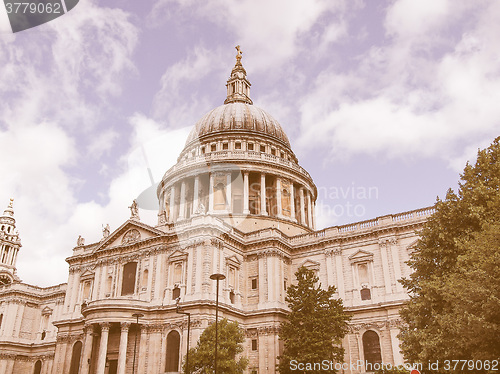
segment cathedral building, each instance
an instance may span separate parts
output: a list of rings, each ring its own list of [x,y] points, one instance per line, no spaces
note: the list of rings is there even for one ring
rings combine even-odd
[[[188,347],[188,316],[177,312],[190,313],[189,340],[193,348],[204,329],[215,320],[216,300],[216,283],[209,276],[223,273],[219,291],[219,316],[238,322],[245,333],[244,354],[250,360],[246,373],[276,373],[277,358],[282,348],[278,335],[280,322],[287,316],[286,288],[294,282],[294,274],[301,265],[314,270],[323,288],[333,285],[348,311],[353,315],[349,332],[344,339],[346,374],[371,371],[370,363],[403,364],[397,337],[400,323],[398,310],[409,297],[397,280],[411,273],[405,262],[418,238],[416,234],[434,210],[429,208],[379,217],[370,220],[316,230],[315,213],[317,189],[310,174],[301,167],[284,130],[272,116],[252,103],[249,83],[239,52],[227,83],[227,97],[222,105],[210,111],[195,124],[177,161],[164,175],[156,190],[159,202],[158,225],[152,226],[141,222],[137,202],[132,203],[130,218],[113,231],[106,227],[99,242],[86,244],[82,237],[68,254],[69,274],[67,283],[45,288],[22,283],[16,274],[16,260],[21,245],[15,222],[12,201],[0,219],[0,374],[152,374],[179,373]]]

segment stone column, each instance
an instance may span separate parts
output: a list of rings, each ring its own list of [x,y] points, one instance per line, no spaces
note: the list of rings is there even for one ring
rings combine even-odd
[[[335,251],[335,262],[337,278],[337,282],[339,297],[343,300],[345,300],[344,281],[343,265],[342,260],[343,262],[342,255],[340,248],[339,250]],[[344,305],[346,305],[345,303],[344,301]]]
[[[396,292],[404,292],[404,288],[403,287],[398,280],[402,278],[401,266],[400,261],[398,250],[397,240],[395,238],[391,238],[388,243],[388,248],[389,246],[391,252],[394,271],[395,278]]]
[[[316,227],[316,223],[315,208],[315,202],[312,202],[311,209],[312,207],[312,213],[311,211],[312,219],[312,227],[315,231]]]
[[[101,334],[98,360],[96,374],[105,374],[105,368],[107,352],[107,348],[109,332],[110,324],[106,322],[105,323],[101,323]]]
[[[128,338],[128,334],[130,326],[130,323],[126,322],[122,322],[121,325],[121,331],[119,347],[118,366],[117,370],[117,374],[125,374],[126,366],[126,359]]]
[[[282,211],[282,203],[281,178],[277,177],[276,180],[276,190],[277,210],[277,215],[278,217],[282,217],[283,216]]]
[[[209,180],[210,180],[209,187],[209,204],[208,211],[209,213],[213,213],[214,209],[214,174],[212,173],[210,173]]]
[[[14,248],[11,246],[8,247],[8,252],[6,264],[11,265],[11,261],[13,256],[13,252]]]
[[[383,240],[379,240],[379,246],[381,255],[382,265],[383,274],[385,290],[385,294],[389,294],[392,293],[391,281],[390,276],[388,259],[387,252],[387,241]]]
[[[334,279],[334,272],[332,266],[332,261],[333,251],[328,249],[325,253],[326,268],[327,274],[327,288],[330,286],[336,286],[333,277]]]
[[[232,193],[231,188],[232,176],[231,172],[229,172],[226,177],[226,208],[230,214],[232,211]]]
[[[291,203],[290,201],[291,207],[290,205],[291,218],[292,220],[296,221],[295,212],[295,193],[293,183],[290,183],[290,197]]]
[[[308,213],[308,226],[311,228],[313,228],[312,219],[312,210],[311,195],[309,191],[307,191],[307,195]]]
[[[17,257],[19,250],[20,249],[16,248],[14,253],[14,257],[12,263],[12,265],[15,265],[17,258]]]
[[[261,175],[261,184],[260,182],[261,190],[261,205],[260,214],[263,215],[268,215],[266,204],[266,192],[265,175],[263,172]]]
[[[174,222],[175,206],[175,185],[172,185],[170,189],[170,222],[172,223]]]
[[[186,198],[186,184],[184,179],[181,183],[180,196],[179,217],[178,215],[179,220],[181,220],[185,218],[185,214],[186,206],[185,202]]]
[[[85,333],[85,338],[80,366],[80,371],[78,372],[85,373],[90,373],[90,366],[91,362],[90,362],[92,354],[93,336],[93,332],[94,328],[92,324],[89,324],[84,327]]]
[[[249,208],[249,174],[248,172],[244,172],[244,180],[243,199],[243,204],[244,202],[243,210],[243,214],[248,214],[250,213]]]
[[[192,208],[194,213],[197,211],[199,211],[198,207],[199,205],[199,176],[197,175],[194,180],[193,202]]]
[[[304,225],[305,225],[305,209],[304,192],[304,188],[302,187],[301,186],[299,190],[300,204],[300,223]]]

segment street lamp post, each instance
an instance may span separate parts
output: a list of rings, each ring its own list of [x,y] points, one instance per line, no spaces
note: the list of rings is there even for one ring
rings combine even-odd
[[[136,357],[136,353],[137,339],[138,333],[136,330],[134,346],[133,366],[132,374],[135,374],[135,367]],[[139,318],[143,317],[144,315],[140,313],[135,313],[131,316],[134,317],[136,317],[137,325],[138,326],[139,326],[138,322]]]
[[[219,287],[219,282],[220,280],[224,280],[226,278],[223,274],[217,273],[210,275],[210,280],[216,280],[216,311],[215,332],[215,357],[214,362],[215,370],[215,374],[217,374],[217,361],[218,339],[218,309]]]
[[[186,360],[186,364],[185,373],[188,374],[190,373],[189,368],[189,361],[190,335],[190,313],[181,311],[180,309],[180,305],[179,304],[180,298],[177,298],[176,303],[177,308],[175,313],[187,315],[188,317],[187,339],[187,347]]]

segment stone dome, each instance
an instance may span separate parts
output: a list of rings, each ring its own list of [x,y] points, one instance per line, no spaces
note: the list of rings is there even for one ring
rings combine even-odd
[[[187,145],[194,141],[204,138],[212,134],[221,134],[225,132],[229,132],[233,133],[238,132],[253,133],[272,137],[290,149],[290,144],[287,136],[278,121],[265,111],[251,104],[242,102],[232,102],[220,106],[212,110],[202,117],[196,124],[189,135],[186,144]]]

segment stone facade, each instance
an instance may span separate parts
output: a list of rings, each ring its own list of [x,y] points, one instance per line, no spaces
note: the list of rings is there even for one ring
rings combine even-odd
[[[238,321],[246,334],[244,355],[249,359],[248,373],[274,373],[281,346],[278,336],[280,322],[287,316],[286,287],[294,282],[294,273],[301,265],[315,270],[323,287],[334,285],[348,310],[353,313],[350,330],[343,342],[346,363],[362,361],[399,364],[403,362],[398,346],[399,319],[398,310],[408,296],[397,280],[410,272],[405,262],[417,239],[416,233],[434,210],[428,208],[315,231],[314,209],[318,191],[311,177],[298,163],[285,133],[277,121],[264,111],[253,106],[250,96],[250,85],[238,51],[236,64],[227,83],[228,94],[224,104],[205,115],[194,127],[176,165],[167,171],[158,187],[159,211],[157,225],[153,227],[141,222],[136,201],[131,206],[131,218],[112,232],[106,227],[101,241],[86,245],[81,237],[67,261],[69,265],[68,283],[48,288],[40,288],[21,283],[15,275],[15,257],[20,246],[19,240],[10,241],[9,253],[0,270],[6,280],[0,289],[0,373],[93,374],[167,373],[178,372],[187,348],[187,316],[177,313],[177,307],[191,315],[190,341],[193,348],[204,329],[215,320],[215,281],[210,280],[210,274],[221,273],[227,277],[221,282],[219,296],[219,316]],[[4,214],[15,230],[12,206]],[[362,366],[345,373],[363,373],[367,368]]]

